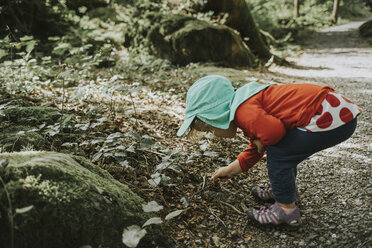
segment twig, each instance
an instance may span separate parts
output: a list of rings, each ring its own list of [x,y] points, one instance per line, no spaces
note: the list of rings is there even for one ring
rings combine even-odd
[[[233,192],[228,189],[222,185],[221,186],[220,185],[221,189],[229,193],[230,194],[236,195],[238,193],[234,192]]]
[[[206,185],[206,176],[203,176],[203,180],[202,187],[197,191],[193,194],[192,193],[191,198],[196,195],[203,191],[205,189],[209,188],[210,184],[206,186],[205,183]]]
[[[144,155],[143,156],[145,160],[146,168],[148,176],[151,177],[150,170],[149,169],[147,157]]]
[[[17,38],[13,33],[8,25],[6,25],[8,30],[9,30],[10,33],[14,40],[15,41],[17,41]]]
[[[243,215],[243,213],[235,207],[232,205],[226,202],[220,201],[219,202],[229,207],[238,213],[238,214]]]
[[[223,220],[219,218],[216,214],[214,214],[213,210],[209,207],[208,209],[213,216],[219,221],[222,223],[225,228],[227,227]]]
[[[62,117],[64,114],[64,108],[65,94],[65,85],[64,78],[62,78],[62,107],[61,111],[62,113]]]
[[[138,123],[137,119],[138,115],[136,110],[135,105],[132,94],[133,93],[129,92],[130,97],[134,111],[134,112],[136,116],[135,121],[136,119],[136,124],[138,127]]]
[[[113,122],[114,121],[115,121],[116,116],[115,105],[115,100],[113,98],[113,94],[115,93],[112,93],[110,99],[109,107],[110,109],[110,114]]]
[[[203,190],[205,186],[206,180],[206,176],[203,176],[203,180],[202,189],[200,190]]]

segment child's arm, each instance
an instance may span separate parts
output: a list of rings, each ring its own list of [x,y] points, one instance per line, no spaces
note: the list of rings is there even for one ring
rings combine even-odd
[[[235,161],[231,163],[227,166],[219,168],[213,175],[212,174],[211,180],[226,180],[242,172],[242,170],[241,168],[238,160],[235,160]]]
[[[243,170],[238,159],[231,163],[227,166],[219,168],[213,175],[212,174],[211,180],[226,180],[234,176],[243,172]],[[258,160],[262,157],[266,149],[266,146],[261,143],[259,139],[254,139],[256,140],[251,140],[251,144],[252,143],[256,146],[255,150],[257,150],[255,152],[260,154]]]
[[[259,161],[261,160],[265,153],[266,147],[267,146],[262,145],[262,144],[259,139],[250,139],[250,143],[247,149],[246,149],[241,153],[239,154],[237,158],[239,161],[240,166],[243,172],[247,171],[252,167]]]

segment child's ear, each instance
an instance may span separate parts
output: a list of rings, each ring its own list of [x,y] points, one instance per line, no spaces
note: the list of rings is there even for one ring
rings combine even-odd
[[[191,125],[193,129],[197,130],[198,131],[210,131],[210,126],[204,122],[197,118],[195,118],[195,119]]]

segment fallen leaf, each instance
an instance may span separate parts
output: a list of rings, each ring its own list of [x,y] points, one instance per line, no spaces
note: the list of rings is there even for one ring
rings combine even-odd
[[[135,248],[143,237],[146,235],[146,230],[142,229],[137,225],[133,225],[124,229],[122,236],[122,242],[127,246],[131,248]]]
[[[154,218],[151,218],[144,223],[142,227],[144,228],[145,227],[149,225],[156,224],[161,224],[164,222],[160,219],[162,218],[156,217],[152,217]]]

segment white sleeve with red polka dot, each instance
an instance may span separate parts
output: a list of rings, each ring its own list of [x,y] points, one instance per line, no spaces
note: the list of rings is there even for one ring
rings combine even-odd
[[[340,94],[334,92],[330,92],[326,97],[317,111],[307,126],[298,128],[303,131],[314,132],[328,131],[334,129],[343,125],[344,124],[349,122],[355,118],[362,110],[355,104],[349,100],[344,97]]]

